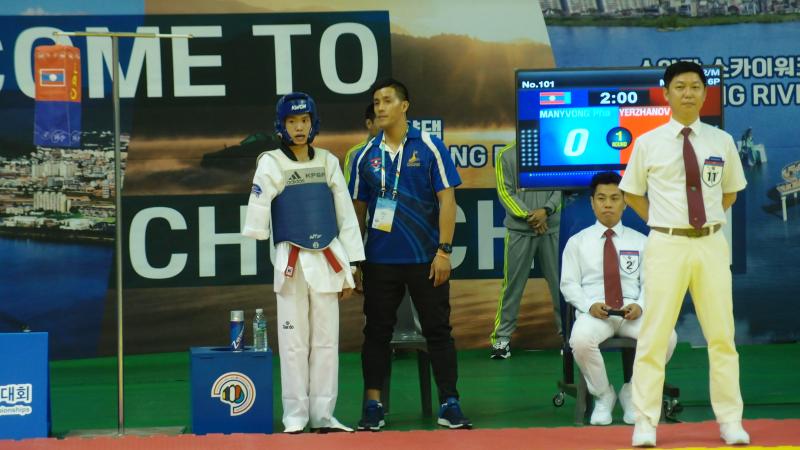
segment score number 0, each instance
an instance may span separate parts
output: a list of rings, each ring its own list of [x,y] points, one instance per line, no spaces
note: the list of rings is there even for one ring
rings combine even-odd
[[[566,156],[571,157],[577,157],[583,154],[587,148],[589,137],[589,130],[584,128],[578,128],[570,131],[567,136],[563,151]]]

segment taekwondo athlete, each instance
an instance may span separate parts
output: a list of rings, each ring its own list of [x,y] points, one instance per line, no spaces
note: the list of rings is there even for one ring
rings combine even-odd
[[[275,128],[282,142],[279,148],[264,152],[259,156],[248,205],[243,235],[261,240],[270,238],[275,246],[274,285],[277,301],[278,340],[280,358],[284,433],[301,433],[306,425],[321,431],[353,431],[333,417],[338,391],[339,312],[338,299],[349,296],[354,286],[355,263],[364,259],[364,249],[354,208],[337,158],[327,150],[310,146],[319,130],[320,119],[313,99],[306,94],[298,92],[285,95],[277,102]]]

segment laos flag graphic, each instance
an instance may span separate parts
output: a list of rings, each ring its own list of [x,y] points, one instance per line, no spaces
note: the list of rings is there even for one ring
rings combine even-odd
[[[34,130],[34,146],[73,148],[80,146],[81,130],[81,64],[79,48],[70,46],[58,45],[36,46],[34,53],[35,107]]]

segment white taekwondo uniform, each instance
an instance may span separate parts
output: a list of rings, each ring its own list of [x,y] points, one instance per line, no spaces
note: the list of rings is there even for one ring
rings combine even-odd
[[[245,225],[241,234],[261,240],[271,238],[275,246],[274,290],[277,298],[277,323],[280,358],[284,431],[300,431],[310,422],[311,428],[340,428],[341,424],[333,417],[338,391],[338,347],[339,324],[338,293],[344,288],[353,288],[355,284],[350,268],[350,262],[364,260],[363,243],[353,205],[337,158],[325,149],[309,148],[311,161],[295,161],[289,157],[290,151],[279,149],[264,152],[259,158],[247,210]],[[274,215],[277,196],[288,195],[288,187],[305,183],[316,186],[315,194],[307,198],[310,202],[292,200],[290,209],[281,210],[292,214]],[[300,248],[292,275],[287,275],[287,268],[293,244],[275,235],[276,230],[307,231],[308,242],[295,242]],[[321,209],[315,202],[325,190],[325,184],[332,195],[333,217],[319,217]],[[321,222],[327,222],[328,229],[335,225],[333,236],[317,248],[315,227]],[[328,248],[342,269],[337,274],[322,249]]]

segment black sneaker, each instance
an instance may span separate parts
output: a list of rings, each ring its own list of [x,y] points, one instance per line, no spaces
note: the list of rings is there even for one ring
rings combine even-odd
[[[365,406],[361,420],[359,421],[357,429],[360,431],[379,431],[385,424],[383,407],[381,403],[375,400],[368,400]]]
[[[501,340],[497,340],[492,346],[490,358],[498,360],[502,359],[506,359],[511,356],[510,345],[509,341]]]
[[[452,429],[468,429],[472,428],[472,424],[470,420],[463,415],[458,399],[450,397],[440,407],[437,423],[442,426]]]

